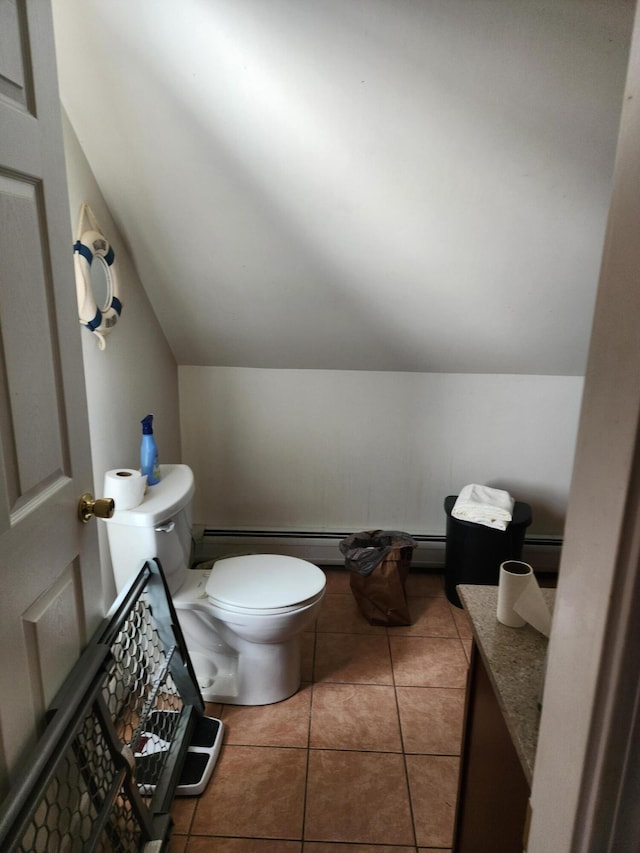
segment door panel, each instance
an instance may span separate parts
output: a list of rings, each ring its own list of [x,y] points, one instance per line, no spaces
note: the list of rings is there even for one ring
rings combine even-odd
[[[14,106],[33,111],[33,89],[28,84],[28,65],[24,57],[24,50],[28,43],[26,36],[27,30],[26,7],[21,3],[17,4],[4,1],[0,3],[0,33],[2,33],[2,51],[0,55],[0,94],[8,101],[12,102]]]
[[[72,241],[64,165],[51,10],[44,0],[0,1],[0,282],[0,612],[0,797],[5,791],[14,769],[42,726],[44,711],[102,616],[102,608],[96,524],[82,525],[75,514],[79,496],[92,487],[86,399],[72,257]]]
[[[78,580],[75,576],[77,566],[69,566],[52,586],[47,589],[22,616],[27,658],[27,669],[32,677],[30,686],[34,700],[41,713],[47,708],[68,671],[68,660],[76,660],[80,655],[84,638],[83,626],[75,596]]]
[[[59,380],[55,343],[52,339],[55,326],[50,298],[51,288],[46,249],[39,238],[47,224],[43,220],[39,186],[24,178],[0,176],[0,220],[3,224],[0,234],[0,255],[3,267],[12,271],[9,286],[0,291],[0,322],[8,398],[4,401],[10,417],[2,436],[11,517],[19,514],[46,489],[69,472],[68,454],[61,431],[63,395]],[[25,349],[25,332],[31,325],[34,331],[27,333],[28,345]]]

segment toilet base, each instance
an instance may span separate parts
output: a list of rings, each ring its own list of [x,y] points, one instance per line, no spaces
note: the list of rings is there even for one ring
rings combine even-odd
[[[216,651],[189,648],[189,640],[186,636],[187,645],[203,699],[208,702],[219,702],[227,704],[254,706],[270,704],[282,701],[298,691],[301,681],[300,639],[296,637],[283,644],[258,644],[246,643],[240,655],[226,654]]]

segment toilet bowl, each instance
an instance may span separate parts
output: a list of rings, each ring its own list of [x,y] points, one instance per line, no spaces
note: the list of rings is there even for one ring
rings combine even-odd
[[[300,654],[301,635],[315,620],[324,594],[325,576],[316,566],[297,558],[266,554],[221,559],[209,570],[194,569],[173,598],[204,699],[246,705],[260,705],[279,701],[295,693],[300,684],[301,661]]]
[[[194,490],[193,474],[187,465],[162,465],[160,482],[149,489],[141,505],[130,510],[116,511],[106,523],[116,585],[119,593],[136,576],[142,561],[155,557],[161,564],[204,700],[243,705],[260,705],[281,701],[296,692],[301,681],[300,648],[302,634],[316,618],[325,590],[325,574],[314,565],[299,558],[269,554],[229,557],[216,561],[211,568],[189,568],[191,533],[191,506]]]

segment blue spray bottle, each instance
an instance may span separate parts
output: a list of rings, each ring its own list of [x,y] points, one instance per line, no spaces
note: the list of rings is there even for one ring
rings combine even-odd
[[[161,476],[159,464],[157,447],[154,439],[152,425],[153,415],[149,414],[141,421],[142,425],[142,439],[140,455],[141,461],[141,473],[147,475],[147,483],[149,486],[157,484],[160,480]]]

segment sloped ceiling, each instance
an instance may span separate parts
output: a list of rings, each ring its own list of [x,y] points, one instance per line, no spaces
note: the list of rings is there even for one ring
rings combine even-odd
[[[631,0],[556,0],[552,3],[519,0],[261,0],[54,0],[61,98],[179,364],[258,367],[580,375],[584,370],[611,184],[633,6]]]

